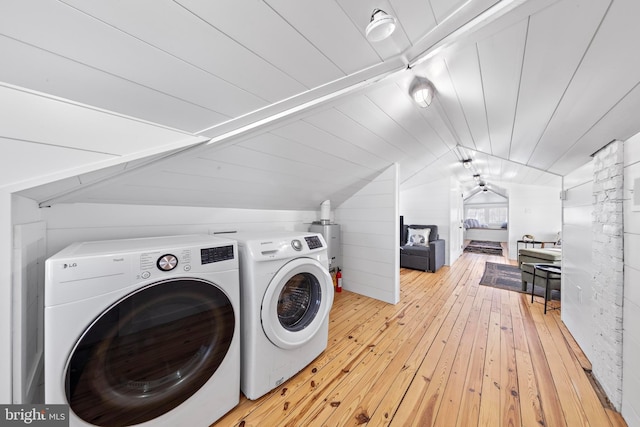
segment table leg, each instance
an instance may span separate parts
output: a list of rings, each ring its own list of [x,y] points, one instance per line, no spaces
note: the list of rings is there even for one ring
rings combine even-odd
[[[544,305],[544,314],[548,313],[547,312],[547,303],[549,295],[549,272],[547,272],[546,278],[545,289],[545,293],[544,300],[545,298]]]
[[[533,270],[532,288],[531,293],[531,303],[535,302],[534,301],[534,294],[536,275],[536,268],[534,265]]]

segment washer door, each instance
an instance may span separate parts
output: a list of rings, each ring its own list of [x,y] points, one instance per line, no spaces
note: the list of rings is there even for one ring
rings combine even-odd
[[[210,282],[197,279],[174,279],[152,284],[129,295],[109,308],[89,326],[72,352],[65,371],[65,385],[67,401],[75,414],[89,424],[127,426],[151,420],[177,407],[200,389],[218,369],[230,347],[236,326],[236,322],[232,303],[223,291]]]
[[[333,301],[333,285],[332,280],[326,268],[316,260],[309,258],[297,258],[284,265],[272,279],[264,295],[261,313],[261,321],[265,334],[274,345],[286,349],[292,349],[303,345],[314,337],[328,317]]]

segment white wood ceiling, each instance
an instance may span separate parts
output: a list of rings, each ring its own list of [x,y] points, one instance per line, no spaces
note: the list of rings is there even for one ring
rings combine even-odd
[[[66,179],[21,192],[44,203],[85,201],[283,209],[315,209],[322,200],[331,199],[337,206],[392,163],[399,163],[401,188],[409,188],[455,174],[465,185],[472,185],[471,173],[461,167],[461,157],[472,157],[474,168],[488,182],[557,185],[560,177],[590,160],[590,155],[613,139],[625,139],[640,131],[640,57],[638,53],[640,3],[635,0],[300,0],[174,0],[99,1],[71,0],[3,0],[0,4],[0,82],[64,100],[67,106],[78,104],[174,129],[176,141],[192,135],[194,149],[127,165],[128,156],[148,149],[149,138],[111,140],[89,136],[114,126],[106,122],[88,123],[61,116],[54,127],[25,112],[38,137],[24,123],[22,132],[0,122],[0,142],[25,147],[40,146],[50,132],[65,126],[78,127],[75,133],[51,135],[44,145],[61,147],[76,154],[85,150],[122,158],[123,166],[81,174],[69,173]],[[373,8],[380,8],[398,17],[399,27],[390,39],[370,44],[363,34]],[[438,93],[430,108],[419,109],[406,92],[416,74],[431,79]],[[22,150],[13,150],[3,162],[19,163]],[[10,109],[7,99],[0,99],[0,107]],[[74,169],[63,161],[61,171]],[[212,141],[198,146],[203,137]],[[35,104],[42,96],[33,94]]]

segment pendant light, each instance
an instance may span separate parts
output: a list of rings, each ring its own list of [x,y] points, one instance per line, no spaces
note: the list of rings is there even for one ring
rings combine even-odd
[[[430,81],[425,78],[420,77],[416,76],[412,82],[409,89],[409,93],[412,98],[416,104],[422,108],[426,108],[431,104],[435,91],[433,86]]]

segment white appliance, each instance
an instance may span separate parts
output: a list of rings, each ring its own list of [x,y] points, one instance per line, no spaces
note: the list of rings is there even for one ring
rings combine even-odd
[[[328,328],[329,314],[333,301],[333,283],[328,271],[326,243],[319,233],[289,232],[273,232],[235,234],[229,236],[237,241],[240,258],[241,307],[242,312],[241,329],[242,355],[241,378],[241,389],[247,398],[256,399],[281,384],[305,367],[326,349],[328,341]]]
[[[139,239],[130,239],[76,243],[46,260],[45,301],[45,402],[49,404],[70,404],[70,426],[114,425],[173,426],[208,426],[236,405],[240,395],[239,277],[236,241],[205,235],[190,235]]]
[[[323,236],[327,245],[327,249],[329,272],[334,275],[337,271],[337,270],[342,268],[342,250],[340,224],[335,224],[314,222],[309,227],[309,231],[319,233]]]

